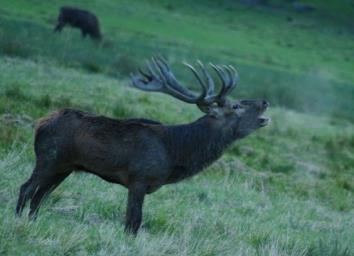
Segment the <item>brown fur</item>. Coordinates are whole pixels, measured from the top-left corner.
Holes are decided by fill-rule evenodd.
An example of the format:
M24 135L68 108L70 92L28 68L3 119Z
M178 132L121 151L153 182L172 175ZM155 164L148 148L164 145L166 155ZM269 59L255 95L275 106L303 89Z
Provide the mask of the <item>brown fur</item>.
M62 111L55 111L46 116L39 119L37 121L35 128L35 136L37 136L39 130L46 126L49 123L54 119L59 117L60 116Z

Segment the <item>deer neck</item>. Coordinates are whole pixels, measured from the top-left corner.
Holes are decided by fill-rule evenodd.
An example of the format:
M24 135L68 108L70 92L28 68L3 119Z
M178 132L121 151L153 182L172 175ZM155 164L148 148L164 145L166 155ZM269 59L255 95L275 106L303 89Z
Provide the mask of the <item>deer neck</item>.
M202 170L220 157L224 150L233 140L231 135L224 129L218 125L215 125L215 121L210 116L205 116L190 124L169 127L167 133L167 146L173 166L179 168L181 172L186 172L184 176L190 176Z

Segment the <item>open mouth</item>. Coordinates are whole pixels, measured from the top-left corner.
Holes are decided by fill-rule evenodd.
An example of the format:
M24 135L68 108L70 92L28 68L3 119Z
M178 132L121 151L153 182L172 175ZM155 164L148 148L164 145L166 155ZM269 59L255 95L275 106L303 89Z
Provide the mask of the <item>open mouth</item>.
M264 117L260 117L258 118L260 122L260 126L262 127L267 125L270 121L270 118Z
M265 117L262 115L267 109L269 105L268 101L267 103L266 101L266 106L265 104L263 109L259 114L258 118L260 126L261 127L263 127L269 124L270 120L270 118L266 117Z

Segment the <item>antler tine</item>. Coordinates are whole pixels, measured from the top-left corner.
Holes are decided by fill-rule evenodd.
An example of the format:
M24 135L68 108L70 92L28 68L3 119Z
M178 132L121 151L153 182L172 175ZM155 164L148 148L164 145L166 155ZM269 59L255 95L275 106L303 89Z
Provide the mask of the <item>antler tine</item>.
M153 77L147 77L148 81L144 80L146 79L141 79L141 76L131 74L132 85L139 89L146 91L158 91L162 90L161 85L162 84L158 83L153 82ZM147 86L148 85L150 86Z
M139 67L138 70L141 75L145 78L149 80L153 79L152 78L152 76L148 73L143 70Z
M233 66L230 65L226 66L227 65L220 66L212 64L211 65L214 70L219 77L222 83L222 86L219 93L217 97L218 99L218 103L219 105L223 105L225 103L226 97L235 87L238 81L237 71L235 70Z
M159 63L157 59L153 57L152 58L150 62L150 69L156 72L157 72L157 73L156 77L158 78L164 83L166 82L166 78L165 78Z
M131 74L131 77L133 85L139 89L146 91L158 91L165 92L165 90L163 86L163 81L164 83L163 77L159 71L156 65L153 61L149 62L147 60L146 65L148 70L147 72L143 71L140 67L138 70L140 74L140 76ZM142 76L144 79L140 78Z
M206 94L206 90L207 90L203 80L201 78L199 74L195 68L191 65L188 63L184 62L183 64L189 68L197 79L202 88L202 92L201 97L203 97L204 98Z
M152 77L156 77L156 75L153 69L152 68L152 67L149 62L150 61L146 61L146 63L145 63L148 70L148 74Z
M159 62L161 67L163 67L166 71L170 72L170 69L165 59L161 56L156 56L155 59Z
M228 95L236 86L238 81L238 77L237 72L233 66L229 65L227 66L225 65L224 67L228 74L230 78L230 82L225 93L225 95Z
M215 87L214 82L212 78L207 70L207 69L203 64L202 62L198 60L197 62L200 67L200 68L202 71L206 81L207 87L206 97L205 100L210 101L214 99L215 95L214 96Z
M235 81L235 86L236 86L239 80L239 78L237 70L231 65L229 65L229 67L233 73L233 75L235 80L234 83Z
M218 66L212 63L208 64L211 66L219 77L222 83L222 89L224 88L225 84L224 85L224 80L222 75L218 69Z
M192 98L197 98L199 99L201 97L197 97L192 93L179 84L173 73L171 71L168 65L165 60L161 57L158 57L154 58L154 64L156 64L156 68L160 71L161 77L164 82L164 86L169 93L176 97L179 96L180 98L186 96ZM190 102L193 99L189 99Z
M228 76L228 82L227 87L229 88L233 83L232 73L231 72L228 66L227 65L223 65L223 68L226 72Z
M222 68L221 67L217 65L211 64L212 68L214 69L216 73L219 77L222 83L222 87L219 93L219 95L223 94L225 91L227 87L226 80L226 75Z

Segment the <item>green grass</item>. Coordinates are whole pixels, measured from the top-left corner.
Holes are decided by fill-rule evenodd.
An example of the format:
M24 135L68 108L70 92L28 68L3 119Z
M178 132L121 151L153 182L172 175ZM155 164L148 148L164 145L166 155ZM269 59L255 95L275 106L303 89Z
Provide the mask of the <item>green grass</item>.
M111 185L91 175L74 174L58 188L44 205L36 222L29 222L26 218L16 219L13 213L19 186L29 176L33 166L32 137L34 120L59 107L71 106L115 117L147 117L170 123L179 123L193 120L200 115L195 108L158 94L146 94L129 88L126 80L119 81L99 74L95 75L42 63L4 57L0 62L1 71L0 80L2 86L0 92L2 112L12 116L2 123L0 136L2 145L0 196L1 234L0 252L10 255L21 254L29 250L37 254L50 254L58 249L60 254L87 253L91 254L160 255L171 254L224 255L268 255L271 251L275 255L334 255L319 253L323 250L352 251L353 223L353 184L354 140L353 125L349 123L332 123L330 119L310 116L280 109L274 109L270 111L273 122L271 126L236 144L228 150L226 155L204 173L188 181L165 187L147 198L144 225L137 239L124 236L123 229L126 195L126 190L117 185Z
M65 1L17 1L3 2L0 7L0 255L295 255L354 255L354 129L353 118L354 100L353 53L352 10L349 4L337 5L333 2L311 1L319 8L315 13L306 15L295 14L283 1L269 1L277 7L252 7L224 0L217 4L213 1L181 1L173 4L168 1L89 1L76 1L76 6L86 6L99 14L105 36L103 45L97 45L88 40L81 40L79 31L67 29L60 35L51 33L58 7ZM232 146L221 159L201 174L187 181L164 187L148 197L144 209L144 221L141 231L136 239L124 234L123 229L127 190L117 185L109 184L89 174L77 173L70 176L48 199L41 208L37 221L31 222L24 218L15 218L14 210L20 185L28 178L34 165L33 142L33 129L37 119L60 108L71 107L117 118L145 117L171 124L190 122L202 115L195 106L184 104L165 95L140 92L129 87L129 74L147 58L157 53L164 54L185 83L190 85L193 77L178 64L183 60L192 61L198 58L207 61L236 64L242 79L234 97L264 97L270 100L273 107L268 111L272 119L271 125ZM342 14L335 16L330 8Z
M241 97L266 97L275 106L282 106L302 111L353 120L352 109L354 109L354 86L353 82L354 56L352 25L351 19L338 25L338 20L331 17L326 10L319 9L318 14L302 15L279 8L268 9L260 8L251 9L245 5L225 3L218 7L210 1L203 4L198 1L192 4L182 1L174 5L165 1L133 2L120 1L114 4L109 1L91 1L88 5L81 1L77 1L76 5L94 9L101 19L105 39L101 47L88 40L81 40L79 30L65 29L62 35L52 33L58 8L64 3L60 1L48 3L40 1L35 6L26 1L14 1L6 3L0 7L3 12L0 21L2 25L0 45L0 52L6 55L27 58L50 58L62 65L82 68L90 72L101 72L111 75L125 77L147 58L158 53L164 54L172 63L184 60L192 62L198 59L220 63L228 63L236 65L241 76L242 86L235 93ZM177 67L177 74L181 74L181 68Z

